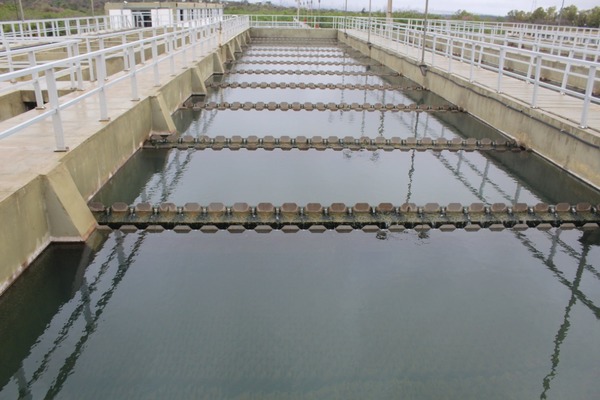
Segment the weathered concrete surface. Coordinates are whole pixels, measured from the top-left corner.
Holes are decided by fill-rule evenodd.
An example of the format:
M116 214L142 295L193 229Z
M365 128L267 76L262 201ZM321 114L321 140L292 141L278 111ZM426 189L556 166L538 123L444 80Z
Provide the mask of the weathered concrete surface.
M391 52L374 45L370 47L363 41L339 32L338 39L377 61L400 73L494 127L524 146L531 149L548 160L595 187L600 189L600 136L591 130L582 129L575 124L539 109L533 109L523 102L469 82L465 79L433 67L423 77L417 61Z
M236 203L230 208L221 203L212 203L206 206L193 202L169 211L158 208L152 212L137 212L141 204L131 207L120 203L107 208L101 204L89 205L99 223L120 230L123 226L144 229L149 226L160 225L168 229L185 225L197 230L207 226L227 229L233 225L251 229L261 226L269 226L278 230L287 225L296 225L305 229L313 225L324 226L330 229L336 229L341 225L361 229L366 226L375 226L384 228L394 225L402 225L408 228L419 229L448 227L462 228L474 223L484 227L512 227L518 224L534 227L544 223L558 228L566 223L579 227L600 222L599 206L586 203L571 205L566 203L553 206L543 203L532 205L521 203L511 205L497 202L488 207L482 203L474 203L464 206L455 204L444 206L437 203L428 203L422 206L406 203L396 207L387 202L375 206L360 202L351 207L343 203L333 203L327 207L317 203L309 203L302 207L290 203L277 207L270 203L259 203L254 208L245 203Z
M138 74L139 101L131 101L129 82L123 82L109 89L109 121L99 121L97 99L84 99L81 105L66 109L61 112L66 143L70 148L68 152L54 153L54 138L50 119L0 141L0 255L0 295L52 241L85 241L96 228L96 221L86 203L153 133L172 132L175 128L171 115L192 93L205 93L204 81L213 74L223 72L223 60L217 50L196 63L177 66L177 76L170 76L168 66L164 66L161 73L162 85L155 88L152 70ZM4 130L28 116L24 113L0 123L0 131ZM245 34L238 39L237 46L247 42L249 36ZM64 95L66 99L76 93Z
M275 38L316 39L338 39L338 31L334 29L304 29L282 28L250 28L250 36L253 38Z

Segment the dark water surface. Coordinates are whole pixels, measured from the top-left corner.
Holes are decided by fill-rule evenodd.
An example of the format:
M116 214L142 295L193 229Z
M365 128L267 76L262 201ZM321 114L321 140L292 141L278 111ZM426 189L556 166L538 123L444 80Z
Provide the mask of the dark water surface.
M600 231L560 230L495 231L477 231L388 233L386 241L358 230L348 234L326 233L215 233L96 233L86 245L50 246L0 299L0 399L459 399L598 399L600 381ZM401 151L172 150L140 150L93 199L106 203L212 202L332 203L463 203L600 202L600 194L530 153ZM499 132L463 113L222 111L199 112L184 110L174 116L181 135L363 136L503 139ZM221 89L208 92L206 101L238 101L385 102L445 104L440 98L426 91L369 92L344 90ZM415 85L401 77L374 77L228 74L216 80L244 82L306 82ZM282 52L281 60L341 60L309 56ZM248 51L276 52L275 48L300 49L284 43L273 46L253 45ZM254 57L244 57L233 68L268 69L247 63ZM344 48L327 45L329 54L343 54ZM366 62L350 51L348 62ZM305 68L281 65L271 69ZM322 71L332 67L312 66Z
M145 202L156 204L168 201L181 205L193 201L206 205L214 201L230 205L239 202L254 204L269 202L278 205L288 202L303 204L314 202L325 204L343 202L350 205L363 201L375 205L384 202L390 202L398 205L412 202L421 206L432 201L444 205L455 202L467 205L474 202L514 204L520 202L534 205L541 201L555 204L562 202L574 203L585 201L600 202L599 194L564 174L559 175L560 182L539 180L546 174L561 173L553 167L528 153L466 152L369 151L299 150L243 150L234 151L226 150L150 150L138 152L119 173L114 176L93 199L108 205L118 201L130 204Z
M431 232L424 236L411 231L390 235L387 240L376 240L373 234L307 233L235 234L117 233L99 238L94 253L78 247L65 253L53 247L0 300L0 318L13 323L0 325L0 347L3 361L0 376L1 398L17 398L19 391L39 397L102 399L115 398L363 399L368 398L405 399L513 399L593 399L600 389L600 326L599 235L574 231L481 232Z

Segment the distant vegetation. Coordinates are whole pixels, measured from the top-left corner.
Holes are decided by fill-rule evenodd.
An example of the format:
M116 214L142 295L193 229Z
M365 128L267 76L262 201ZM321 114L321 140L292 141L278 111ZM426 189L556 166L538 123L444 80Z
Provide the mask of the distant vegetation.
M523 22L541 24L553 24L570 25L574 26L600 28L600 5L590 10L580 10L573 5L562 8L562 12L556 7L549 7L546 9L540 7L531 12L513 10L508 13L506 20L512 22Z
M555 7L544 8L540 7L531 12L512 10L504 17L484 16L471 13L466 10L459 10L452 15L432 15L431 18L439 18L482 21L499 21L533 23L541 24L583 26L600 28L600 5L590 10L579 10L574 4L563 8L562 13ZM71 17L92 15L91 5L92 0L21 0L22 2L26 19L37 19ZM225 2L225 14L257 14L280 15L296 15L296 8L277 5L269 1L258 3L251 3L246 0ZM0 0L0 20L21 20L18 9L18 0ZM405 10L393 12L393 18L422 18L423 14L417 11ZM312 14L325 16L340 15L342 10L323 8L319 11L313 8ZM94 8L94 15L103 15L105 0L93 0ZM349 12L344 15L361 16L367 16L367 11L364 7L361 11ZM372 15L378 17L386 16L382 11L373 11ZM309 10L303 9L300 13L308 15Z
M25 17L27 20L36 19L59 18L73 17L91 15L91 0L21 0ZM0 2L0 20L21 20L17 0L5 0ZM95 15L104 15L104 3L107 1L94 0Z
M451 15L433 15L430 17L436 19L448 18L460 20L521 22L538 24L584 26L600 28L600 7L596 7L590 10L580 10L574 5L564 7L561 14L556 6L545 9L541 7L531 12L512 10L504 17L472 14L466 10L459 10ZM256 14L279 15L292 15L296 14L296 8L279 6L269 1L257 3L250 3L246 0L240 1L230 1L225 4L225 14ZM422 18L423 14L417 11L406 10L393 12L393 18ZM312 14L325 16L340 15L340 10L325 9L317 10L313 9ZM359 16L364 16L368 13L364 7L360 12L348 12L344 15ZM379 11L373 11L372 15L378 17L384 17L386 13ZM300 9L302 14L310 13L305 9Z
M287 7L274 4L270 1L251 3L245 0L240 1L229 1L225 3L224 12L227 14L249 14L254 15L258 14L271 15L296 15L297 11L297 7ZM321 8L320 10L314 9L311 11L301 7L300 15L329 16L337 16L341 15L354 16L359 16L363 17L368 15L368 9L364 8L360 11L351 11L345 12L342 10L337 9ZM392 13L393 18L422 18L423 14L417 11L405 10L403 11L396 11ZM372 10L372 17L386 17L385 12ZM433 15L432 18L442 18L442 16L437 15Z

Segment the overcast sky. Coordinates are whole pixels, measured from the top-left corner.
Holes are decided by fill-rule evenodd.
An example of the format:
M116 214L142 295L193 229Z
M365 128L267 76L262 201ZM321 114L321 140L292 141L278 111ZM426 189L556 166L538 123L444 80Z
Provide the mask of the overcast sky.
M554 6L559 10L563 0L447 0L429 0L429 9L435 11L445 11L454 12L458 10L465 10L472 13L505 16L509 11L514 10L533 11L531 10L540 7L546 8ZM425 0L393 0L393 10L424 10ZM575 5L581 10L588 10L600 5L600 0L564 0L564 6ZM321 0L321 8L335 8L344 10L345 0ZM364 8L368 10L369 0L347 0L349 10L360 10ZM371 0L371 5L373 12L387 9L387 0ZM274 5L283 2L287 4L293 0L271 0ZM313 5L313 9L318 9L318 0L312 0ZM310 2L311 0L302 0L303 3Z

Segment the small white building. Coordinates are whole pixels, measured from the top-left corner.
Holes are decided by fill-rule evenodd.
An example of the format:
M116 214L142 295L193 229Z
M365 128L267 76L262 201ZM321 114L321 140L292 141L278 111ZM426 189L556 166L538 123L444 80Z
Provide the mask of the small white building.
M178 23L184 23L191 20L205 19L208 21L212 21L221 19L223 15L223 5L218 3L198 2L189 1L179 2L129 2L125 1L121 3L106 3L105 8L106 14L110 17L114 17L112 26L119 30L121 23L123 28L136 27L153 27L171 25Z

